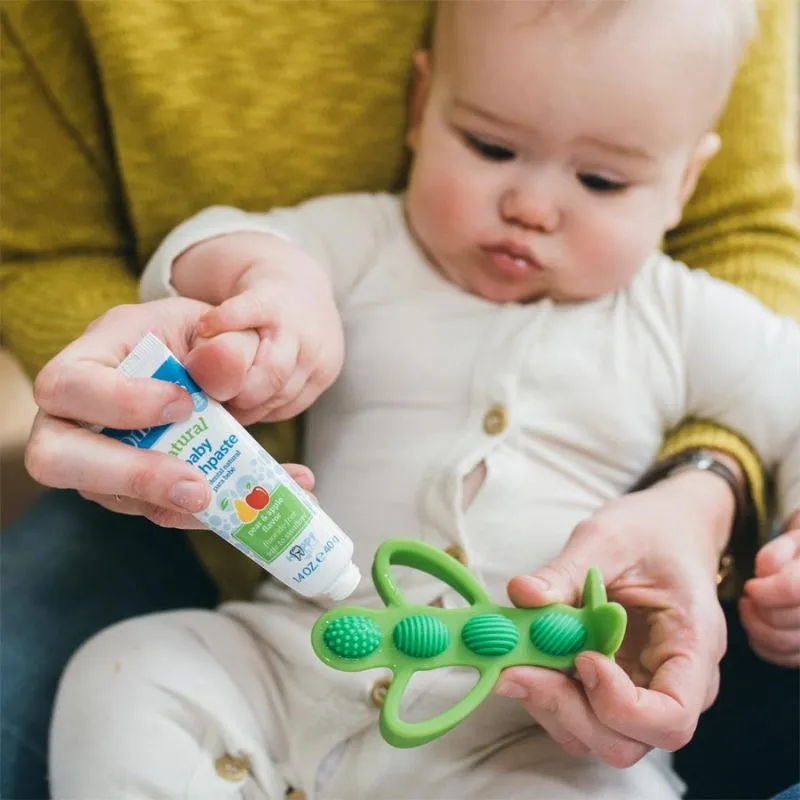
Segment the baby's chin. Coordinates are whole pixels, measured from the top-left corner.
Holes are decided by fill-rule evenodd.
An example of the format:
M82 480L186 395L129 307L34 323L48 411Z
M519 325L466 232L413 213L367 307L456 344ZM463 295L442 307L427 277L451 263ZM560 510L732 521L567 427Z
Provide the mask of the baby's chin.
M540 277L535 281L506 281L498 280L484 274L479 273L469 276L469 280L465 280L462 285L467 291L488 301L501 304L506 303L532 303L553 296L552 288Z
M500 304L518 304L533 303L549 297L550 293L543 288L533 288L511 287L500 284L488 284L484 282L478 282L473 285L461 286L467 292L489 302Z
M611 292L604 292L596 293L589 291L582 291L577 287L566 287L543 284L532 286L517 286L483 280L475 282L473 286L461 286L469 292L490 302L501 304L507 303L526 304L531 304L547 299L557 303L569 304L591 302Z

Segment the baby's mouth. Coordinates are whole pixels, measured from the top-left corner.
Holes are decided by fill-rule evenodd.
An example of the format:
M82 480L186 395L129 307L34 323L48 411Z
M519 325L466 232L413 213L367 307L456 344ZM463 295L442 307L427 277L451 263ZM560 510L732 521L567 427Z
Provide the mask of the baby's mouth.
M496 272L510 279L517 279L526 277L544 268L527 247L511 242L504 242L499 244L485 246L481 249L487 254L490 264Z

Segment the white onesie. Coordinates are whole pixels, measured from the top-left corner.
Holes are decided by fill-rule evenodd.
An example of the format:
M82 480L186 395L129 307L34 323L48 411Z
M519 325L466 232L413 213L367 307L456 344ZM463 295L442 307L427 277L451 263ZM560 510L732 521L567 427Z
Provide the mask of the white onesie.
M800 508L800 329L791 321L772 314L744 292L654 252L627 289L586 303L496 304L465 293L445 280L427 263L405 228L401 198L388 195L349 195L315 199L295 208L256 214L212 207L179 227L161 245L142 278L142 300L170 295L170 265L184 249L204 239L238 231L266 231L289 239L313 254L329 273L347 336L345 366L338 380L307 413L304 461L315 471L319 503L355 541L355 560L366 575L378 543L389 537L418 537L440 548L459 547L470 569L500 603L509 577L540 567L557 554L576 525L605 503L623 494L652 463L667 432L687 417L711 419L740 433L755 447L768 471L776 467L780 513ZM355 798L536 797L675 798L678 784L660 753L623 772L591 760L564 757L514 704L492 697L477 714L436 744L399 754L381 743L376 731L376 711L367 700L376 675L335 673L315 661L307 637L319 610L271 584L259 597L269 603L228 605L213 623L197 612L123 623L84 647L67 672L57 706L53 737L53 778L66 793L90 791L105 797L122 796L118 775L137 771L119 751L141 727L179 707L199 705L208 724L192 727L191 746L180 748L172 737L146 743L153 753L180 752L181 767L156 767L163 796L233 796L213 769L214 758L225 751L246 753L251 767L235 789L245 797L273 797L274 774L313 795L319 763L334 750L340 765L318 796ZM135 686L119 687L109 661L145 639L158 638L162 653L178 628L205 642L200 650L224 679L208 684L217 688L186 690L181 672L167 664L161 672L137 656ZM462 695L471 680L425 675L408 700L419 712ZM457 598L430 577L403 573L401 583L409 602L455 604ZM109 704L142 720L118 736L102 711ZM250 724L229 710L256 691L265 707ZM148 702L144 685L167 685L171 703ZM75 724L99 729L78 748L67 732ZM231 646L251 655L252 671L242 678L242 663L231 666ZM367 580L347 603L378 604ZM464 480L475 473L483 478L476 495L465 503ZM103 763L116 760L116 776L97 777ZM208 627L233 626L217 643ZM203 670L197 654L188 660Z

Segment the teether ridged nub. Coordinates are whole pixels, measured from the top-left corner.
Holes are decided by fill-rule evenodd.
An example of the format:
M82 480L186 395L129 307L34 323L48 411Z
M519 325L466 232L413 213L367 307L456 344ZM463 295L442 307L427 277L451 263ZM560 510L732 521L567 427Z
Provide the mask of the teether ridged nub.
M379 626L372 620L363 616L352 615L340 617L331 622L325 630L323 636L325 644L333 653L342 658L351 659L365 658L374 652L380 645L382 636Z
M415 658L431 658L440 654L448 647L450 640L449 632L445 624L435 617L427 615L413 615L405 618L398 623L393 632L393 641L397 648L406 655Z
M586 642L587 636L587 630L580 620L569 614L555 612L542 615L534 620L530 627L530 640L541 651L552 656L563 656L578 652Z
M519 640L519 632L512 622L506 617L500 614L482 614L472 618L467 622L462 631L462 641L469 650L479 656L500 656L509 653L517 644Z

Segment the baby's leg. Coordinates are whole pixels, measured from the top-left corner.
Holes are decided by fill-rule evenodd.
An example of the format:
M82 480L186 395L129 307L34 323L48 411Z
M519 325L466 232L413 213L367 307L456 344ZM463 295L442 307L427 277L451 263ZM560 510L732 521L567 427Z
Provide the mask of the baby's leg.
M528 734L505 743L489 754L484 754L460 772L455 772L421 795L429 799L455 797L471 800L527 800L534 797L557 800L679 800L684 786L669 771L667 753L652 754L634 766L624 770L611 767L594 757L570 757L539 727Z
M52 796L60 798L221 798L282 799L286 788L272 760L284 753L280 721L283 717L267 663L245 627L221 613L187 611L161 614L123 622L94 637L73 657L60 684L51 732L50 763Z
M664 753L651 754L636 765L626 770L615 769L592 757L575 758L566 754L543 729L532 724L530 718L518 704L496 697L489 697L472 716L445 736L425 746L402 750L394 749L384 742L376 729L372 728L349 740L334 776L325 786L322 796L325 800L337 800L343 797L378 797L384 800L526 800L533 798L561 800L678 800L682 792L682 784L669 767L669 756ZM433 703L422 698L417 711L433 712ZM414 720L429 717L430 713L413 713Z

